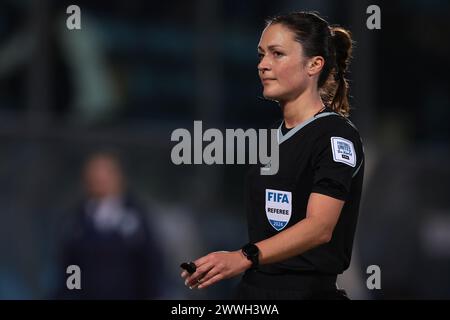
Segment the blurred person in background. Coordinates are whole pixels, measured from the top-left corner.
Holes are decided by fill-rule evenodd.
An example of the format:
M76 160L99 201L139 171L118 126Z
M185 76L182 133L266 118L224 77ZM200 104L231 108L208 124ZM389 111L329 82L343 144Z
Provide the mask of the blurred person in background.
M196 271L190 275L184 270L181 275L189 287L206 288L222 280L245 273L238 287L237 299L347 299L345 292L336 287L336 277L349 267L358 216L364 172L364 155L362 143L358 130L349 120L348 85L345 76L351 56L352 44L350 33L341 27L331 26L317 14L312 12L296 12L269 20L262 34L258 48L259 61L258 70L263 86L264 97L278 102L282 110L284 119L278 127L279 169L276 175L260 175L260 166L254 166L247 175L246 192L248 229L250 241L239 250L213 252L194 261L197 267Z
M84 166L83 179L86 194L76 210L75 219L65 231L62 258L61 272L65 272L67 267L71 265L77 265L81 270L81 290L66 288L66 280L62 279L58 285L57 299L155 299L161 297L162 287L163 258L160 248L154 240L147 224L146 211L127 190L124 172L119 159L115 153L109 152L99 152L89 156Z

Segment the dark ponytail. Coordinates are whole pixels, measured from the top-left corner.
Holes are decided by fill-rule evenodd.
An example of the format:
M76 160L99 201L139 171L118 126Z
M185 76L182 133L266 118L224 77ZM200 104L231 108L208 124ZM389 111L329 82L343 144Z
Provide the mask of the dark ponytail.
M318 85L322 99L334 111L344 116L349 116L350 108L348 98L349 85L345 77L351 57L352 47L353 43L351 37L351 33L343 28L336 26L330 27L327 21L322 18L315 12L294 12L289 14L278 16L267 21L267 25L272 24L282 24L294 32L296 39L302 46L305 56L310 57L317 56L321 56L326 60L318 80Z
M348 98L349 85L345 77L351 57L352 49L352 41L350 32L340 27L331 27L331 33L335 50L335 61L334 76L333 74L335 85L333 87L323 89L334 92L332 100L329 103L332 109L346 116L349 115L350 108Z

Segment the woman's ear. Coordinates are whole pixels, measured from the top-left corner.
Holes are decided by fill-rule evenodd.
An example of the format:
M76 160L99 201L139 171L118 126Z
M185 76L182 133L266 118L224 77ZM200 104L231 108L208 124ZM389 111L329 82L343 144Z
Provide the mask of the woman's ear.
M308 63L308 74L309 76L313 76L317 74L319 74L323 67L325 62L323 57L321 56L315 56L311 58L310 59Z

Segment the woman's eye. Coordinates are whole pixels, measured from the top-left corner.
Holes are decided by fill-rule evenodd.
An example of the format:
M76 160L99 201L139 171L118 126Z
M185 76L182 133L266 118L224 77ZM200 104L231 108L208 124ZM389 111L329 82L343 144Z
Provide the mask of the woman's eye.
M260 53L259 52L257 56L260 61L263 57L265 55L261 53Z
M284 55L280 52L276 51L272 54L276 57L280 57Z

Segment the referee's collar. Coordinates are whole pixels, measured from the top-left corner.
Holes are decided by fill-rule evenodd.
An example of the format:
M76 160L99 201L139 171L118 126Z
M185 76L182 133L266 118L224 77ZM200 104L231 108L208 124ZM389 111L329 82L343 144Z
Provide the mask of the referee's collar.
M292 136L304 127L310 123L320 118L321 118L333 115L338 115L336 112L332 111L329 107L325 107L325 108L317 113L312 117L304 121L291 129L284 135L283 135L282 131L282 127L284 124L284 120L283 120L278 128L277 133L277 138L278 144L280 144L292 137Z

